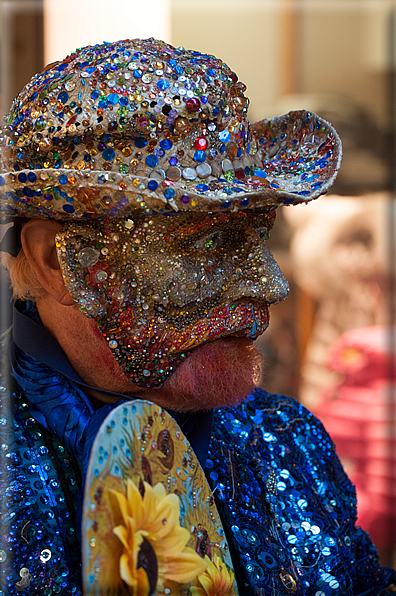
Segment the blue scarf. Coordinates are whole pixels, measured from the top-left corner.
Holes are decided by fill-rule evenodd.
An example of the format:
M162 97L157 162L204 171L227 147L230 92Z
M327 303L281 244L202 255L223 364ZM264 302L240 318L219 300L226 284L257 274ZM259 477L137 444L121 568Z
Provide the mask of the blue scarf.
M10 349L12 372L19 388L27 399L33 417L45 428L53 431L70 453L76 457L82 464L84 477L88 464L90 451L96 435L101 425L111 410L127 400L121 398L117 403L105 405L95 411L88 397L74 382L45 364L24 352L13 343Z

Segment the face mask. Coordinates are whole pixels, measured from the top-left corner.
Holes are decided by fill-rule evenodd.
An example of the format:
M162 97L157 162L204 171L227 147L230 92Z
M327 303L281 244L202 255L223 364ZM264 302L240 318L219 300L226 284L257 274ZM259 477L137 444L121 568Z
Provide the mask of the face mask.
M130 218L66 223L56 242L61 270L68 290L85 315L95 319L115 358L123 371L133 383L143 387L157 387L171 375L194 348L218 338L233 335L255 339L268 326L268 305L284 299L288 291L288 284L265 243L276 213L272 212L263 214L240 212L214 215L183 213L167 217L162 215L135 215Z

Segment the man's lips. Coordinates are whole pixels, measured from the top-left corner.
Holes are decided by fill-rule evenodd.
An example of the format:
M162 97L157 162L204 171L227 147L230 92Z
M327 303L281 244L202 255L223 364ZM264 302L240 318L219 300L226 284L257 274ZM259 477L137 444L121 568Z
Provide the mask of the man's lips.
M211 310L205 318L197 323L190 329L181 345L177 346L177 352L185 351L207 342L221 337L232 336L246 337L254 330L252 336L252 340L266 330L269 321L268 306L264 303L256 301L249 301L241 300L234 303L227 303Z
M118 330L119 336L123 338L124 344L127 348L138 349L143 345L149 346L150 357L154 357L156 347L161 346L162 352L173 356L192 349L200 345L218 338L231 335L245 337L252 332L251 338L253 339L262 333L268 325L269 317L267 304L261 301L241 299L234 302L227 302L214 307L197 321L188 324L187 317L183 317L174 327L167 319L165 314L160 317L151 315L131 333L130 317L125 317Z
M237 336L253 340L265 330L269 323L268 307L266 303L253 300L240 299L234 302L227 302L213 307L197 321L189 322L187 316L179 320L177 326L173 326L164 317L153 312L137 324L132 309L127 309L115 322L110 315L101 321L99 326L102 333L111 344L111 333L117 333L114 349L114 356L124 372L136 383L145 386L153 386L165 380L195 348L218 339ZM116 323L118 328L113 330Z

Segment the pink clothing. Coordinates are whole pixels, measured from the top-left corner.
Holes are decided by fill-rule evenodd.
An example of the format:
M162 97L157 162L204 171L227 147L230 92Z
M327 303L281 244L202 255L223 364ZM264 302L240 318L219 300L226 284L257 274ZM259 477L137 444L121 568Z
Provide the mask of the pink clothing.
M336 445L337 451L352 481L356 485L358 504L358 522L371 536L377 548L387 548L396 545L394 530L396 522L396 476L395 471L396 449L395 431L396 409L396 356L391 354L395 330L380 325L347 331L329 349L328 367L338 375L335 383L323 391L322 399L314 414L321 419Z

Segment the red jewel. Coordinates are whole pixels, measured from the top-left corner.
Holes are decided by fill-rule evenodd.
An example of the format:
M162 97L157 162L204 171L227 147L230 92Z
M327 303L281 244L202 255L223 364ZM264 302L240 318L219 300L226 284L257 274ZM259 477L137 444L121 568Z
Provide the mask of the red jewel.
M237 168L235 171L235 177L240 180L243 180L246 176L243 168Z
M188 112L192 113L194 112L199 111L201 105L200 101L196 98L189 98L186 102L186 108Z
M76 120L78 115L76 114L70 118L66 124L66 126L70 126L70 125L74 124L74 123Z
M194 144L196 149L204 151L207 148L208 144L207 140L203 137L198 137L200 138L197 138Z

